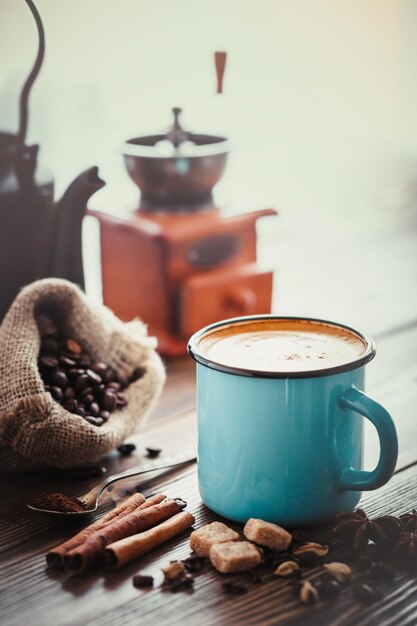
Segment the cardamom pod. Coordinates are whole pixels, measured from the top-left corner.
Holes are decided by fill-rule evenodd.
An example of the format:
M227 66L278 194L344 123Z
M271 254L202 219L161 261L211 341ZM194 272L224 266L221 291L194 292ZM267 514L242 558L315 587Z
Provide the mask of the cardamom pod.
M281 563L274 572L274 575L282 577L289 577L294 575L300 571L299 564L294 561L286 561Z
M341 562L333 562L325 564L324 563L324 567L331 576L336 580L341 583L349 581L352 575L352 571L350 567L346 564Z
M322 557L328 554L329 550L328 546L327 546L312 542L305 542L295 547L292 551L293 555L300 556L306 552L310 552L315 554L320 557Z
M315 587L309 582L305 581L301 587L299 596L302 603L307 604L314 604L318 599L319 595Z

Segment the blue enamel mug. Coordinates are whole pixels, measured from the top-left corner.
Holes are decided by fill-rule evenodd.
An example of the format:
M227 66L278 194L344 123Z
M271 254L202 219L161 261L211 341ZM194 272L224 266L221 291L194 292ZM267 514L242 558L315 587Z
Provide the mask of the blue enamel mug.
M376 489L386 483L394 473L398 452L396 429L389 413L377 402L364 393L364 366L375 356L375 345L371 338L347 326L323 320L266 315L229 319L207 326L192 336L188 345L189 354L197 362L198 473L200 494L205 504L221 516L244 523L251 517L264 519L290 528L318 524L333 518L337 512L355 509L363 491ZM374 471L363 471L363 418L370 420L377 430L380 444L380 458Z

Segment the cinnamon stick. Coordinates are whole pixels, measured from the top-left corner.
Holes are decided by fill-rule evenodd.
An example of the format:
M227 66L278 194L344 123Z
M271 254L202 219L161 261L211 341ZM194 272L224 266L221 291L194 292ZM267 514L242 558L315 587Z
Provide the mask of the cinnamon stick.
M111 522L134 510L145 502L145 498L143 494L137 493L130 497L123 503L113 509L101 518L89 526L85 528L70 539L56 547L47 553L46 560L48 565L57 566L62 566L64 556L71 550L82 544L95 532L101 529ZM159 494L161 497L161 502L166 496Z
M173 500L164 500L162 503L151 503L147 501L132 512L117 519L94 533L83 543L73 550L67 553L64 557L64 563L65 567L75 573L79 573L84 571L96 562L102 554L104 547L118 540L139 532L144 531L156 525L179 512L183 504Z
M169 519L154 527L144 532L127 537L107 546L104 551L107 566L113 569L115 569L133 560L174 537L189 528L194 524L195 520L194 516L188 512L180 512Z

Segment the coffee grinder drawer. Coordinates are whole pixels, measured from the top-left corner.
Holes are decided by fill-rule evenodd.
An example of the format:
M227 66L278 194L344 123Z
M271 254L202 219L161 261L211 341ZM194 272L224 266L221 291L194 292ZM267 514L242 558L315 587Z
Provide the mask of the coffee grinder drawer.
M220 320L238 316L269 313L271 309L272 283L273 272L259 272L255 263L243 265L237 268L207 272L188 277L180 287L179 298L179 333L184 337L188 337L201 328L207 325Z

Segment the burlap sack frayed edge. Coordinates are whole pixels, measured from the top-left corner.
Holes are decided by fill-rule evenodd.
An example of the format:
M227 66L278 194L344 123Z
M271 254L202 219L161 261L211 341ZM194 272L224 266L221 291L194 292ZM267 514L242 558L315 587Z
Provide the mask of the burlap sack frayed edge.
M50 466L64 468L94 462L119 445L143 423L160 394L165 378L165 372L161 360L154 350L156 340L146 335L146 327L138 320L125 325L105 307L91 304L79 288L65 280L46 279L32 284L21 291L9 310L0 328L0 468L11 470L40 469ZM100 427L92 426L80 417L68 412L45 391L37 366L40 338L34 312L39 301L53 303L66 312L67 327L65 331L77 340L98 360L104 361L119 373L128 377L137 366L145 368L145 374L126 389L127 406L112 413L107 423ZM23 345L17 345L25 341L25 336L32 340ZM22 319L25 325L25 333L22 334Z

